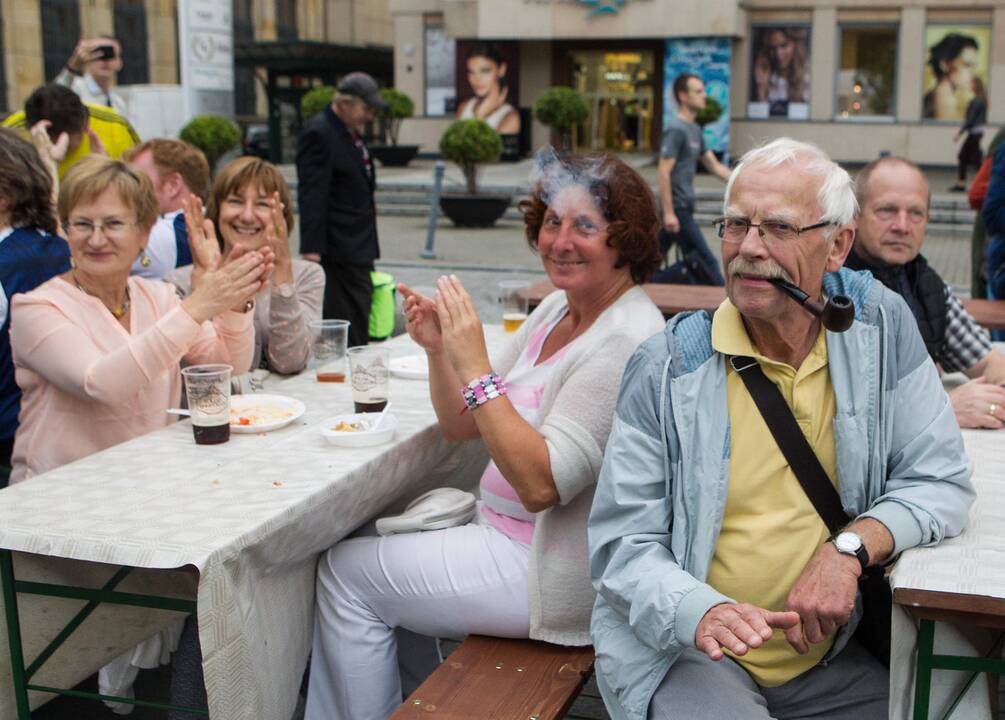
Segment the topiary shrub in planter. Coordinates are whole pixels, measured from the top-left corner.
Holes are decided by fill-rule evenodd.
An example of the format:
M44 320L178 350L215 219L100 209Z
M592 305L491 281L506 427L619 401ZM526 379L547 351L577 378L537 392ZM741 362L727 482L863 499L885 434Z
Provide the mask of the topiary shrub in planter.
M534 114L537 120L551 127L560 134L562 150L571 150L571 134L572 128L589 117L590 107L580 93L571 87L563 86L555 86L544 92L534 104Z
M336 89L332 86L322 85L313 88L303 95L301 99L301 117L304 122L323 111L325 107L331 103Z
M388 104L386 108L377 112L377 117L380 121L381 131L384 141L383 145L374 145L370 147L372 154L386 166L405 166L418 154L419 145L398 145L398 137L402 120L414 114L414 102L405 92L392 88L382 88L380 92L381 98Z
M696 123L703 127L708 124L716 122L722 114L723 108L721 104L714 98L710 96L706 98L706 106L696 115Z
M464 174L467 193L446 193L441 196L441 208L456 225L468 227L490 227L505 211L512 199L507 195L493 195L479 194L477 188L478 165L498 159L502 147L500 135L482 119L465 119L452 122L440 140L440 151L444 158L457 164Z
M480 164L496 160L501 152L502 146L500 135L482 119L465 119L453 122L447 129L441 138L439 149L444 158L458 164L464 175L468 193L473 195L477 193L477 171Z
M237 146L241 140L241 130L235 122L223 116L213 115L201 115L194 118L182 128L179 134L180 139L200 149L205 156L212 171L221 156Z

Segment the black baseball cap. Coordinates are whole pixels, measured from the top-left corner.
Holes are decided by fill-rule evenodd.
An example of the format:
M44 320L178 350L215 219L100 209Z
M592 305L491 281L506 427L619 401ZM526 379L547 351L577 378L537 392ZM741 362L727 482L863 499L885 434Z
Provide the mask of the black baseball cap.
M337 91L341 94L350 95L360 98L369 106L374 109L386 109L387 103L380 97L378 84L369 74L362 72L354 72L342 77L337 86Z

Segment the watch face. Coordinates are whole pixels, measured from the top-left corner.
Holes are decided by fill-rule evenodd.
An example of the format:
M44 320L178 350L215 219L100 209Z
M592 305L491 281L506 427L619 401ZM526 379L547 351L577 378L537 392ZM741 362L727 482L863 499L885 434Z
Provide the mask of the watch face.
M861 539L857 534L850 532L841 532L835 539L835 545L840 552L853 554L861 547L862 543Z

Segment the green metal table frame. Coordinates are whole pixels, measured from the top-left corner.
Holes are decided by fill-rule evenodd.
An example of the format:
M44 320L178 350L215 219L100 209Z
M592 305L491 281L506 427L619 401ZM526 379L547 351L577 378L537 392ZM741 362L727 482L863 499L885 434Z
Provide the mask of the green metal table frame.
M122 566L100 589L16 580L14 573L12 550L0 549L0 582L4 603L13 681L13 689L18 720L31 720L28 692L33 691L101 701L111 701L164 710L170 710L206 716L205 710L163 703L46 686L30 683L31 679L44 664L101 603L132 606L173 611L189 614L196 612L196 601L124 592L114 590L134 568ZM88 601L29 665L25 664L17 601L17 593L84 600Z
M979 675L983 673L1005 674L1005 660L1001 657L1005 634L1005 599L991 596L916 589L899 587L893 590L894 602L902 607L919 622L913 717L914 720L929 720L931 701L932 674L934 670L948 670L972 673L943 716L944 720L952 715ZM937 622L984 628L990 632L999 631L987 652L981 657L938 654L934 651L935 629Z

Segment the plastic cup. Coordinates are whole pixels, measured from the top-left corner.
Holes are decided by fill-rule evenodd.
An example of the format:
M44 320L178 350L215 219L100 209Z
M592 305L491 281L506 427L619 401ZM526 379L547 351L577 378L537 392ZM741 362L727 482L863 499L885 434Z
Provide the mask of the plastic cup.
M355 412L360 413L380 412L386 406L389 396L389 372L390 350L384 347L370 346L348 348L347 353Z
M528 312L528 291L531 283L525 281L502 281L498 283L499 299L502 310L502 322L504 331L508 333L516 332L527 318Z
M184 380L196 445L209 445L225 443L230 440L230 415L231 379L232 367L225 364L206 364L187 367L181 371Z
M309 366L314 368L317 382L345 382L345 360L350 322L345 320L326 319L313 321L308 324L312 337L312 354Z

